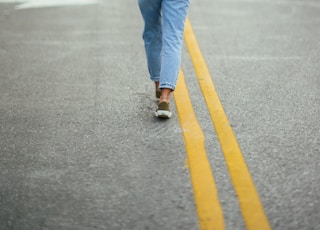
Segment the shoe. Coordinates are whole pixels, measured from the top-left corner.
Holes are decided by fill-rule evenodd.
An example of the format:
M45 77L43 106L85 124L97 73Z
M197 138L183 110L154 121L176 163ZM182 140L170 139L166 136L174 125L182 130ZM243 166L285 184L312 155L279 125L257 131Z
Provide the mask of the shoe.
M160 98L161 94L161 90L156 90L155 94L156 96L156 98Z
M169 107L169 103L164 101L158 104L158 108L155 113L155 116L159 118L170 118L172 114L170 111Z

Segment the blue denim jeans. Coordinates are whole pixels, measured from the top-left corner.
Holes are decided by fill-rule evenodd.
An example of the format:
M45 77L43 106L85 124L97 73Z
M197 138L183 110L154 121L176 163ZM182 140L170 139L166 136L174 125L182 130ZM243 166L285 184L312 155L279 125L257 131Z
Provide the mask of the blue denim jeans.
M138 0L139 6L144 22L143 38L145 47L148 69L151 80L155 82L158 81L160 82L159 88L168 88L174 90L179 72L181 63L181 54L184 26L187 13L190 2L190 0Z

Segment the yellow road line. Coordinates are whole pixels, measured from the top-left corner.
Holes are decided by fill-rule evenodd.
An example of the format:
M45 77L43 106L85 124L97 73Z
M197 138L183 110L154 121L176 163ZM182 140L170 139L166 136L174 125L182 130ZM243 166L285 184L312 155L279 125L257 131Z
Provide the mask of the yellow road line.
M220 230L225 229L222 209L218 197L217 191L209 162L208 161L204 143L205 139L193 109L185 82L183 73L181 69L174 95L178 115L183 132L183 135L186 147L188 162L191 178L193 188L196 207L200 228L202 230Z
M197 77L202 93L204 97L212 120L215 127L228 168L230 175L233 184L239 200L241 211L247 227L247 229L252 230L260 229L259 230L271 229L258 194L236 139L232 129L226 116L223 108L212 81L208 68L200 50L189 19L186 20L185 33L184 35L186 43Z

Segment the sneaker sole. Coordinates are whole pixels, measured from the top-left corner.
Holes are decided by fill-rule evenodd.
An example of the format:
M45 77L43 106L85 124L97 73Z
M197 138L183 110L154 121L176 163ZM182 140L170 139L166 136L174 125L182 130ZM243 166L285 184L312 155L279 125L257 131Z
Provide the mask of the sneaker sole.
M155 116L159 118L170 118L172 114L170 111L164 110L158 110L155 112Z

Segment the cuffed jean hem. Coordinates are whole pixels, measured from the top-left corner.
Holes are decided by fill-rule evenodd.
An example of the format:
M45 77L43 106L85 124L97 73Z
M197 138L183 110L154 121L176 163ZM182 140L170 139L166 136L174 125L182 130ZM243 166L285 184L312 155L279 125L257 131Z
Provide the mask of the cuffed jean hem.
M173 92L175 89L175 85L172 84L168 82L162 82L164 83L160 83L159 89L167 88L172 90Z
M159 82L160 80L160 76L158 77L154 77L150 76L150 79L154 82Z

